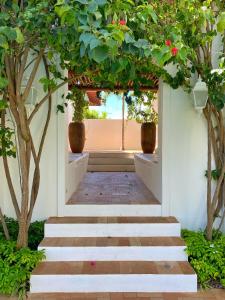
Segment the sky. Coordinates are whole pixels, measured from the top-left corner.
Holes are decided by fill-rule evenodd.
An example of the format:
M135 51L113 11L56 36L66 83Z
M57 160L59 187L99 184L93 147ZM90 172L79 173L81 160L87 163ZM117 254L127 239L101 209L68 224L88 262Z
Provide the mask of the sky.
M99 112L107 112L107 118L110 119L122 119L122 99L120 95L116 95L112 93L107 97L106 102L106 104L105 105L97 106L89 106L90 111L91 110L95 110ZM127 106L125 102L125 116L127 115L126 110L127 112Z

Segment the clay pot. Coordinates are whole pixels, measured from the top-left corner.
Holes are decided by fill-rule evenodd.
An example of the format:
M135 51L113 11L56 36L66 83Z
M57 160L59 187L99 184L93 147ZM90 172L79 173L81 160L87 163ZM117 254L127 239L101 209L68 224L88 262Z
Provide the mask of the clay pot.
M74 153L82 153L84 148L85 140L85 126L83 122L71 122L69 125L69 139L71 151Z
M141 127L141 144L143 152L144 153L148 153L152 154L154 152L156 145L156 124L152 122L148 122L150 123L143 123Z

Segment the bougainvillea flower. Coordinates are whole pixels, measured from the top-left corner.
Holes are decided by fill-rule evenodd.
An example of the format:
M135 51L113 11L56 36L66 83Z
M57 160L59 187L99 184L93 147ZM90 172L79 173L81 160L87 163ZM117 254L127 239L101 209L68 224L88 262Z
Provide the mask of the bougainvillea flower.
M172 44L171 40L166 40L165 42L166 46L170 47Z
M126 25L126 20L120 20L119 23L121 25Z
M179 49L175 47L171 49L172 55L175 56L176 56L179 50Z

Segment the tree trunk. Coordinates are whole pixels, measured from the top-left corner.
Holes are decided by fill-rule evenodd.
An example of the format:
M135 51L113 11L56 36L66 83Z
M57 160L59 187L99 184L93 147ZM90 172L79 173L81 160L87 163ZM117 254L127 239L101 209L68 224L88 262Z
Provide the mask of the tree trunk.
M20 220L19 221L19 229L17 241L17 248L19 249L23 247L27 247L28 243L28 232L27 223L26 219L25 219L21 216Z

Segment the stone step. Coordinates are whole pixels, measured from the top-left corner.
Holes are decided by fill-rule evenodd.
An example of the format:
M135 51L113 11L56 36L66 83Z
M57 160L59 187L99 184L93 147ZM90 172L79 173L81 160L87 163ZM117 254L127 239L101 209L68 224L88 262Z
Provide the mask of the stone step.
M196 275L188 262L160 262L138 261L117 261L85 262L81 261L77 262L68 262L62 261L60 262L42 262L36 267L32 273L30 281L31 285L30 289L31 293L42 293L63 292L67 293L80 292L90 293L99 292L197 292L197 280Z
M111 157L107 158L97 157L95 158L89 158L88 164L91 165L134 165L134 158L129 158Z
M95 165L89 164L87 170L89 172L133 172L135 171L135 167L134 164L130 165L126 165L119 164L115 165L111 164L98 165L94 164Z
M113 238L105 237L82 237L78 238L44 238L38 248L40 250L45 249L46 261L89 261L93 260L98 261L128 261L133 260L140 261L144 260L145 261L183 261L187 260L187 256L185 252L185 243L181 238L177 237L129 237L131 238L123 237L111 237Z
M132 158L133 160L134 156L134 153L129 151L125 152L127 151L98 151L90 151L89 154L89 158Z
M51 217L45 224L45 237L151 237L155 237L170 236L168 237L180 236L180 225L175 217Z

